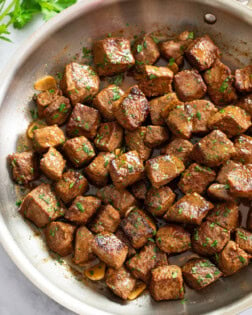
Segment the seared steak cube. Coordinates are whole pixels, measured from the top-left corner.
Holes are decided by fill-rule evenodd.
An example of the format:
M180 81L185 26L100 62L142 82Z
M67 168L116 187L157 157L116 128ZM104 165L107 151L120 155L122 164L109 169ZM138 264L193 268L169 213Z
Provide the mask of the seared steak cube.
M73 105L87 101L92 99L96 95L99 90L99 85L100 81L98 76L94 70L89 65L85 65L79 64L75 62L71 62L70 64L66 65L64 75L61 81L61 87L65 95L69 97Z
M120 222L120 215L118 211L113 206L108 204L101 207L98 212L91 224L91 230L95 233L99 233L105 231L112 232L112 233L116 231L118 226Z
M176 196L169 186L164 186L163 187L157 188L151 187L148 191L146 195L145 202L146 207L147 205L147 210L154 216L162 216L174 202Z
M121 98L115 103L113 108L115 117L121 126L128 130L133 130L139 127L144 121L147 117L149 110L149 104L145 96L141 90L136 85L129 88Z
M233 201L234 199L229 193L229 188L227 185L215 183L209 186L207 192L210 197L214 199L220 200Z
M158 67L150 65L145 65L141 66L141 71L138 77L139 83L139 87L146 96L149 97L157 96L166 94L167 93L172 92L172 88L171 85L173 78L173 73L169 68L165 67Z
M52 89L41 92L37 95L36 96L35 100L37 105L38 116L39 118L43 118L45 117L44 112L45 109L55 100L60 96L62 95L62 91L58 89Z
M109 86L101 90L96 96L93 101L93 105L101 114L104 118L110 121L114 120L115 119L113 111L113 107L114 103L120 99L124 94L124 91L117 86L115 85L109 85Z
M32 132L34 133L33 144L35 151L41 153L45 152L48 148L52 147L56 147L65 142L65 136L63 132L57 125L53 125L53 126L44 127L39 129L36 129Z
M217 177L217 181L222 184L227 184L227 176L229 172L237 168L240 164L235 162L231 160L228 160L220 169ZM228 189L228 186L227 187Z
M177 97L176 93L168 93L163 96L155 98L150 101L150 112L151 120L153 125L165 125L165 119L169 112L170 111L178 105L182 105L183 104Z
M121 217L123 217L128 208L136 204L136 200L134 197L130 192L125 189L118 189L114 186L113 185L109 185L104 187L97 191L97 197L101 199L103 203L108 204L110 204L115 208L119 210Z
M48 125L53 125L55 124L60 125L64 124L68 117L70 113L71 109L71 105L69 99L63 96L59 96L54 100L44 109L43 114Z
M103 123L100 125L94 141L95 146L101 151L110 152L114 151L115 149L120 147L123 139L123 130L121 126L116 122L106 122L108 123Z
M197 70L202 71L210 68L220 53L218 48L213 42L207 34L203 36L195 39L188 47L185 52L185 55L187 59L191 66L196 68Z
M126 263L127 267L135 278L140 279L147 283L149 282L151 274L151 270L156 267L161 266L168 265L167 257L165 253L159 250L159 248L154 244L151 244L144 246L139 253L129 259Z
M63 215L65 211L65 208L57 199L49 184L41 184L35 188L26 195L21 205L20 209L20 213L30 220L38 227L43 227L48 224L52 220L54 220Z
M179 189L185 194L189 193L196 192L199 194L203 194L209 185L209 184L215 180L216 174L212 169L208 167L202 166L196 163L193 163L184 171L178 184Z
M251 199L252 197L252 164L248 164L246 165L241 165L238 167L229 172L227 176L227 184L229 185L230 189L230 193L235 196L243 198L247 198Z
M125 38L115 37L109 37L111 38L106 38L98 41L94 43L93 51L94 57L94 62L97 68L97 71L100 76L107 76L126 71L129 68L134 65L135 61L130 48L130 44L129 40Z
M49 249L58 254L61 256L66 256L72 253L73 249L73 245L72 244L74 236L74 233L76 228L73 226L67 223L61 222L52 222L46 226L45 235L47 245Z
M84 164L86 164L95 156L95 152L93 147L89 140L84 136L80 136L80 137L71 138L66 141L63 147L63 149L66 154L68 158L76 167L80 167Z
M169 128L176 137L186 139L190 139L191 135L192 135L193 127L192 123L191 116L188 105L181 105L170 111L166 119L166 124L167 124Z
M190 155L193 148L193 144L187 140L179 138L175 138L177 139L172 140L169 144L161 149L161 154L170 155L172 155L176 157L182 161L184 163L185 163L190 159Z
M88 187L88 183L85 177L78 172L71 170L66 171L68 172L63 173L62 179L59 180L55 185L55 189L56 193L59 197L64 203L68 203L74 199L76 197L83 194L87 191Z
M161 266L154 269L151 272L150 293L154 299L154 300L158 301L165 300L170 300L183 299L184 295L183 281L181 269L179 266L173 265L167 266Z
M94 237L94 239L92 247L93 252L97 255L99 259L103 261L109 266L113 268L118 269L122 266L127 256L128 251L128 247L116 237L113 233L104 231L98 234Z
M250 254L252 254L252 233L247 230L243 228L237 228L236 231L235 237L235 241L238 245L239 247L245 251Z
M237 69L235 72L235 86L240 92L244 92L249 93L247 92L252 92L252 65L249 65L242 69Z
M214 209L209 213L206 219L211 222L213 222L217 224L222 227L232 231L238 227L239 223L239 210L237 204L233 202L222 202L224 203L219 203L215 205Z
M245 110L251 117L252 115L252 93L250 94L245 96L240 99L239 100L236 104L236 106L238 106Z
M147 147L144 142L147 131L147 127L143 126L142 126L133 131L126 131L125 134L125 140L127 148L131 151L135 150L136 151L138 152L139 156L143 161L147 160L150 156L151 152L151 148Z
M215 130L203 138L197 143L194 146L192 153L192 158L199 163L201 163L207 166L212 167L218 166L222 164L230 158L235 153L235 149L233 144L221 130Z
M200 225L202 221L210 210L213 209L214 206L204 198L195 192L196 193L187 194L181 198L172 206L168 210L164 217L166 220L176 222L194 224Z
M179 65L182 63L183 63L183 57L184 51L186 47L186 42L181 40L177 41L171 40L167 41L165 41L160 43L159 46L161 55L171 63L174 62Z
M235 90L233 86L233 78L231 74L231 70L218 59L214 63L211 69L206 71L203 76L205 81L207 85L207 91L211 100L212 100L214 104L222 106L223 105L232 103L237 100L237 95Z
M142 178L144 170L143 162L142 161L139 156L139 154L135 151L130 151L128 152L123 154L115 159L111 161L109 169L110 175L114 185L118 188L123 188L128 186L132 184Z
M90 219L96 212L97 210L101 205L101 200L96 197L92 196L77 196L74 200L70 207L66 210L65 214L65 218L75 223L80 224L86 224Z
M150 238L154 235L156 231L156 227L152 220L141 210L135 208L130 211L130 213L122 220L121 225L122 229L134 248L139 248L146 244L148 240L148 238Z
M199 290L204 288L218 280L222 275L222 273L210 260L202 258L191 258L182 268L182 270L183 276L187 284L192 288L196 290Z
M201 255L206 256L214 255L216 253L220 252L224 247L226 245L230 238L230 232L226 229L221 227L213 222L208 221L204 221L200 226L200 227L196 229L195 233L192 238L192 247L195 252Z
M126 236L122 229L120 228L118 228L115 234L121 241L127 245L128 249L128 255L126 256L130 257L135 255L136 254L136 250L135 249L131 244L129 240Z
M174 82L175 90L180 100L185 101L190 101L201 98L205 95L207 88L201 76L198 72L197 70L184 70L182 71L177 73L174 77Z
M46 176L53 180L59 180L62 176L65 166L66 162L60 152L58 152L55 148L51 147L50 147L47 153L44 154L42 159L40 161L40 168L44 173Z
M133 290L136 284L136 281L134 277L129 273L123 265L122 267L116 270L110 267L106 273L106 283L108 287L112 290L114 294L125 300L127 299L129 295Z
M178 225L169 225L161 227L157 232L156 237L156 243L157 245L160 249L168 254L179 253L183 252L190 249L191 247L191 240L190 233L188 232L182 227Z
M248 265L250 256L243 250L240 248L238 244L233 241L229 241L221 253L217 256L217 260L219 269L223 272L224 276L228 276L233 274L235 273L244 267Z
M145 145L146 145L151 148L153 148L159 146L168 140L169 136L168 130L164 127L160 126L156 126L148 125L147 127L145 136L144 141Z
M133 54L137 65L149 64L150 65L155 63L159 57L160 55L157 45L150 35L145 34L136 39L133 46Z
M146 169L147 175L149 179L154 187L158 188L168 183L178 176L184 171L185 167L182 161L175 156L171 155L164 155L162 156L158 156L151 159L146 162Z
M251 119L249 115L242 109L240 107L234 106L227 106L219 111L208 120L208 127L211 129L218 129L225 133L228 137L232 137L236 135L238 135L246 131L251 125Z
M74 252L73 262L78 265L81 265L86 263L95 259L95 257L93 253L92 252L92 244L94 236L93 235L85 226L82 226L77 229L75 237L75 241Z
M132 185L131 190L133 194L136 198L141 200L145 200L147 194L148 188L148 182L145 180L140 180Z
M252 137L243 134L236 138L234 142L236 152L233 158L235 160L242 163L247 164L252 163Z
M38 164L37 159L35 153L28 151L29 152L14 153L8 156L8 161L10 165L11 169L12 177L15 182L19 184L27 184L38 177Z
M84 136L90 139L92 139L96 136L98 125L99 127L100 120L100 116L99 111L91 107L77 103L72 112L68 122L66 128L67 135L71 137L78 136Z
M97 186L103 186L107 185L109 177L109 167L111 160L113 160L115 156L113 153L105 152L100 152L95 158L85 169L85 174L92 183Z

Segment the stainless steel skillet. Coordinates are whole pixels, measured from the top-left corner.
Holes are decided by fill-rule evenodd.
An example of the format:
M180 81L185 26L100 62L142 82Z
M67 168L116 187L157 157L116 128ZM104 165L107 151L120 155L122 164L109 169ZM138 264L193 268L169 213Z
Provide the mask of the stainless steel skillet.
M99 289L93 284L87 284L77 281L69 269L51 259L42 241L22 218L16 213L15 200L15 192L6 168L6 157L8 153L15 151L17 137L23 134L27 126L29 118L27 107L33 93L32 87L34 80L46 73L54 73L62 70L64 64L71 60L74 54L90 43L91 39L96 38L106 33L124 29L126 34L132 34L142 30L151 31L162 28L171 33L181 31L187 28L194 30L199 34L206 33L210 34L224 53L223 60L232 67L238 67L244 64L251 63L252 39L252 12L232 0L213 1L205 0L153 0L107 1L90 0L81 2L65 11L46 24L38 31L21 47L0 77L0 170L1 174L0 187L0 238L4 247L13 260L30 280L49 296L68 308L80 314L159 314L200 314L211 312L222 314L237 313L252 305L252 270L251 266L230 278L220 280L214 287L210 287L199 293L188 291L188 300L183 304L177 301L169 302L155 303L146 295L131 303L124 303L116 299L106 291ZM214 25L205 24L203 16L207 13L212 13L217 17L217 21Z

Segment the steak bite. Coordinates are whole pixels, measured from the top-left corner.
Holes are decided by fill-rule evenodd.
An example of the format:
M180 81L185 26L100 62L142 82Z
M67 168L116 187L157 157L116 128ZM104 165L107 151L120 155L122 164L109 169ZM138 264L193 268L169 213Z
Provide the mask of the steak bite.
M245 165L241 165L238 167L229 172L227 176L227 183L230 187L230 193L235 196L238 197L252 199L252 164L249 164Z
M55 125L53 124L61 125L65 123L70 113L71 109L71 105L69 99L63 96L59 96L49 104L43 111L43 117L45 117L45 119L48 125Z
M101 76L108 76L126 71L129 68L134 65L135 61L133 56L131 52L130 43L129 39L124 38L116 37L109 37L111 38L106 38L95 42L93 48L94 62L96 66L98 74Z
M112 232L112 233L116 231L118 226L120 222L120 213L112 206L108 204L109 205L103 205L99 210L96 216L92 222L90 228L94 233L99 233L105 231Z
M151 296L157 301L164 300L170 300L183 299L184 295L184 291L182 273L180 267L175 265L170 265L168 266L161 266L156 268L151 271L151 277L150 288L149 286Z
M77 196L74 200L70 207L66 210L65 214L65 218L70 221L79 224L86 224L94 214L95 214L97 210L101 205L101 200L93 196Z
M200 290L204 288L218 280L222 275L222 273L210 260L202 258L191 258L182 268L182 272L186 283L192 288L196 290Z
M140 158L144 161L148 159L150 157L152 149L147 146L146 146L144 141L146 136L147 131L147 127L143 126L142 126L133 131L126 131L125 134L125 142L128 149L128 150L132 151L134 150L138 152Z
M92 233L84 226L82 226L77 229L75 237L75 241L74 252L73 262L78 265L81 265L91 261L95 259L95 257L92 251L92 244L94 237Z
M149 282L151 275L151 270L159 266L163 266L168 265L167 257L165 253L159 250L159 248L154 244L148 244L150 245L146 245L140 250L139 254L137 254L129 259L126 263L127 267L135 278L140 279L146 283L150 283Z
M124 94L124 91L117 86L113 84L101 90L95 97L93 101L93 105L100 113L104 118L110 121L116 120L115 119L113 111L113 107L114 103L120 99Z
M252 65L248 65L242 69L236 69L235 74L235 86L238 91L247 93L252 92Z
M168 130L164 127L160 126L156 126L148 125L146 129L146 132L144 140L145 145L146 145L150 148L154 148L159 146L165 142L169 139L169 135Z
M136 248L140 248L146 244L148 240L148 238L150 238L154 235L156 231L156 227L152 220L141 210L136 208L133 208L130 212L121 222L121 227L124 232L126 236L130 241L133 247Z
M45 230L45 236L47 245L49 249L58 254L61 256L66 256L72 253L73 249L73 245L72 244L76 227L75 227L70 224L62 222L50 222L52 223L48 224Z
M157 45L151 37L150 35L144 34L135 40L132 50L136 63L137 67L139 65L147 64L151 65L155 63L156 62L160 55L159 50Z
M214 115L208 120L208 127L211 129L218 129L225 133L228 137L232 137L236 135L238 135L246 131L251 125L251 119L249 115L242 109L239 107L230 105L222 109Z
M84 136L79 136L81 137L77 137L67 140L64 145L63 149L68 158L76 167L80 167L84 164L86 164L95 156L95 152L93 147L90 141Z
M177 201L174 205L170 207L164 217L168 221L193 224L200 225L203 219L205 218L207 214L214 206L204 198L195 192L190 194L189 193L184 196Z
M214 255L216 253L220 252L224 247L230 239L230 233L231 232L226 229L219 226L219 225L209 221L205 221L196 229L195 233L192 238L192 247L195 252L201 255L206 256Z
M172 88L171 84L173 79L173 73L169 68L165 67L158 67L150 65L142 65L141 68L139 75L137 76L137 80L139 80L139 87L146 96L149 97L157 96L172 92Z
M218 130L214 130L209 134L207 135L194 145L191 156L196 162L201 163L207 166L212 167L218 166L222 164L235 154L235 149L233 144L222 131Z
M203 75L205 81L207 86L207 91L211 100L212 100L214 104L221 106L235 102L237 99L237 95L235 90L233 86L233 78L230 68L225 65L217 58L211 69L207 70Z
M180 253L190 249L191 247L191 240L190 233L188 232L182 227L178 225L168 225L162 227L157 231L156 238L156 243L159 248L163 251L168 254Z
M133 290L136 284L136 281L134 277L129 273L123 265L122 267L116 270L112 268L109 268L106 273L106 283L108 287L112 290L114 294L118 296L124 300L126 300L130 294Z
M8 156L8 162L10 166L11 170L12 177L15 182L21 185L23 184L27 184L31 181L36 179L38 176L38 163L37 158L34 152L30 151L26 151L28 152L14 153Z
M65 211L65 208L58 200L50 185L42 183L27 194L24 199L21 205L20 209L20 213L25 217L30 220L38 227L43 227L47 225L51 220L54 220L63 215Z
M125 189L118 189L113 185L109 185L102 188L97 191L97 197L101 199L104 204L110 204L115 208L119 210L121 217L123 217L125 213L131 206L135 205L136 201L134 197L130 192Z
M208 188L207 193L209 196L210 197L214 199L221 200L229 201L233 201L234 199L229 193L229 188L227 185L215 183L213 184L211 184Z
M89 65L85 65L79 64L75 62L71 62L70 64L66 65L64 75L60 83L61 88L65 94L70 98L72 104L74 105L90 100L98 93L100 81L98 76L94 70Z
M176 197L176 196L169 186L164 186L163 187L157 188L151 187L148 191L146 195L145 202L147 209L153 216L162 216L168 209L173 203Z
M176 138L173 140L166 146L161 149L161 154L170 155L172 155L176 157L182 161L184 163L188 162L188 161L190 158L191 152L193 148L193 144L189 141L184 139L178 138Z
M181 40L170 40L162 42L159 45L160 52L162 56L163 57L169 61L169 63L173 63L175 62L178 66L182 64L183 62L183 56L186 45L185 47L186 42Z
M115 122L109 122L100 124L99 128L94 141L95 146L101 151L110 152L114 151L115 149L120 147L123 139L123 129L118 123L114 121Z
M236 151L235 155L234 155L233 159L239 162L246 164L252 163L252 137L242 134L244 135L241 135L235 139L234 143Z
M243 228L237 228L236 231L235 237L235 241L238 245L239 247L245 251L250 254L252 254L252 233L247 230Z
M185 170L181 176L180 180L178 184L179 189L185 194L189 193L196 192L199 194L203 194L209 185L209 184L215 180L216 174L212 169L208 167L202 166L196 163L193 163Z
M34 150L40 153L41 153L45 152L48 148L52 147L56 147L64 143L65 141L65 137L64 133L57 125L53 125L53 126L44 127L39 129L36 129L32 132L34 133L33 144Z
M216 59L218 57L219 57L220 52L218 48L213 42L208 35L204 35L204 36L196 38L188 47L185 52L185 55L188 61L192 67L197 69L199 71L203 71L210 68Z
M175 90L180 100L185 101L190 101L201 98L205 95L207 88L201 76L198 72L197 70L185 70L178 72L174 77L174 84Z
M40 168L44 173L46 176L53 180L57 180L61 179L65 166L66 162L60 152L55 149L56 148L50 147L47 153L44 154L42 159L40 161Z
M224 203L219 203L215 205L214 209L209 213L206 219L207 220L211 222L213 222L224 228L228 230L233 231L238 227L239 223L239 210L237 204L233 202L222 202Z
M183 104L177 97L176 93L171 92L160 97L155 98L150 101L150 112L151 120L153 125L165 125L165 119L169 112L178 105L182 105Z
M93 139L96 135L98 127L100 123L100 116L99 111L91 107L77 103L79 104L76 104L72 112L66 127L66 131L67 135L71 137L80 136L84 136L90 139Z
M250 94L243 96L245 97L240 98L236 104L236 106L238 106L245 110L251 117L252 115L252 93Z
M63 173L62 179L59 180L55 185L55 189L56 193L59 197L64 203L68 203L74 199L76 197L85 193L88 189L88 183L85 177L78 172L71 170L66 171L68 172Z
M136 129L144 122L148 115L149 109L149 104L144 94L136 84L128 89L122 97L116 102L115 102L113 107L114 115L117 120L122 127L128 130L132 130Z
M145 180L141 180L135 183L131 186L131 190L133 194L135 197L136 198L141 200L145 200L149 186L149 183Z
M127 245L128 249L128 254L127 256L128 258L135 255L136 254L136 250L135 249L131 244L129 240L126 236L122 229L119 227L116 232L115 234L121 241Z
M143 175L144 170L144 166L142 160L141 160L137 151L130 151L128 152L123 154L111 161L109 169L110 175L114 185L119 189L124 188L128 186L141 179Z
M93 252L97 255L99 259L106 263L109 266L113 268L118 269L122 266L127 256L128 251L128 247L116 237L113 233L104 231L96 235L93 242L92 247Z
M39 118L43 118L45 117L44 112L45 109L54 101L60 96L62 96L62 91L59 89L51 89L42 92L37 95L36 95L35 99L37 106L38 116Z
M223 272L224 276L228 276L233 274L240 270L242 268L248 265L250 256L243 250L240 248L238 244L233 241L229 241L223 250L219 255L218 253L217 260L219 269Z
M110 163L115 157L116 156L112 153L106 152L100 152L93 160L85 169L85 174L89 180L90 182L99 187L107 185L109 177L109 167Z
M223 184L227 184L227 178L228 173L234 169L236 169L240 164L235 162L231 160L228 160L220 169L218 175L216 179L219 183ZM228 185L227 186L227 188L229 188Z
M155 188L158 188L169 183L170 182L184 171L185 167L182 161L175 156L171 155L165 155L161 156L158 156L151 159L146 162L146 172L148 177L152 184Z

